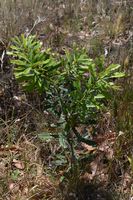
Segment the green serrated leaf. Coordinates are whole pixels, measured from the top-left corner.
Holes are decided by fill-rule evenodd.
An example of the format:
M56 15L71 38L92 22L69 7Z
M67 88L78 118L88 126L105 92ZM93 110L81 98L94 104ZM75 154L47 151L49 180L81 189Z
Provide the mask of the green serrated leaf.
M125 76L125 73L120 72L116 72L109 78L121 78Z
M96 99L102 99L106 97L102 94L99 94L94 97Z

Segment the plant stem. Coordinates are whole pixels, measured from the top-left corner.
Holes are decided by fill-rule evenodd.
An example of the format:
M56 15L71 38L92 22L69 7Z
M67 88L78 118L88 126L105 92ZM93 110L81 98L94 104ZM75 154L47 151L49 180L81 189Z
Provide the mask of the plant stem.
M96 142L93 141L85 138L80 135L78 131L77 131L75 127L72 128L72 129L74 133L77 138L78 142L82 142L92 146L96 146Z

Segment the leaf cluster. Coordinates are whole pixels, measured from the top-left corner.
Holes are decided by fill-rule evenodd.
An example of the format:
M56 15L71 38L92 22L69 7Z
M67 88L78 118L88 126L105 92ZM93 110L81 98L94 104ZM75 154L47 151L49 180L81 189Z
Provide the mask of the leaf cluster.
M104 59L101 57L94 60L88 57L88 55L84 49L79 49L75 47L70 51L66 50L65 55L59 58L58 56L54 57L52 52L48 49L46 50L42 50L42 44L37 40L35 36L26 37L22 34L21 37L15 37L12 41L13 44L10 47L9 55L12 55L11 62L14 66L14 73L17 80L21 82L22 86L29 91L37 91L41 93L45 92L48 105L50 109L60 117L59 124L62 124L64 130L63 133L59 134L59 141L62 146L66 147L66 140L71 147L74 141L73 136L71 133L73 131L76 137L78 142L84 142L93 145L93 142L84 138L82 138L75 128L79 123L86 123L86 120L91 120L96 118L97 114L105 105L106 101L110 98L111 90L117 89L115 84L114 79L120 78L124 76L124 72L119 72L120 65L116 64L112 64L107 67L104 64Z
M56 73L55 71L59 64L53 56L49 48L45 51L42 50L42 43L35 38L37 37L30 35L32 36L26 37L22 34L20 38L16 36L16 37L12 39L12 44L10 47L11 50L7 53L12 56L15 59L11 59L11 63L14 64L14 74L17 80L22 83L22 85L27 91L31 91L36 90L41 94L44 90L48 90L49 84L51 84L52 80Z

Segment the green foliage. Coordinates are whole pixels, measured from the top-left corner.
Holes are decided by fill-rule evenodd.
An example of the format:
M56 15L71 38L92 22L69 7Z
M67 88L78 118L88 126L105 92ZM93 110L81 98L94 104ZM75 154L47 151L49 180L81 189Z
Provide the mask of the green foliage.
M133 159L130 155L130 158L129 156L127 157L130 164L130 166L133 173Z
M58 106L55 106L60 110L62 114L62 119L64 115L64 120L65 126L64 126L66 137L69 142L70 132L73 131L76 137L78 142L84 142L90 145L94 145L93 141L89 140L89 138L83 138L78 132L75 128L78 124L83 123L90 122L95 120L99 111L104 108L105 104L107 100L111 95L111 90L117 88L114 82L114 78L124 77L124 73L118 72L120 65L116 64L112 64L107 67L104 66L104 62L100 63L102 58L96 60L90 59L84 49L79 50L79 49L75 47L73 51L67 51L63 58L62 65L62 69L59 75L57 87L56 89L57 91Z
M25 38L23 34L20 38L16 37L13 39L13 43L10 54L14 57L11 61L15 66L14 71L16 79L22 82L23 86L30 91L36 90L40 92L46 91L47 104L49 105L49 109L58 115L60 118L58 125L62 126L62 133L58 133L57 137L61 147L65 148L69 147L71 149L72 157L75 157L74 147L76 144L76 142L82 142L86 143L90 145L96 144L88 138L89 137L85 138L78 133L76 126L81 123L85 123L92 120L95 120L98 113L101 109L103 109L108 98L110 98L111 90L117 88L115 84L114 79L123 77L124 73L119 72L120 65L116 64L112 64L106 68L104 65L104 60L102 57L96 60L90 59L84 49L79 50L78 48L75 48L71 51L66 51L64 56L60 58L60 62L58 62L53 58L52 53L48 50L42 51L42 47L39 41L33 36L26 37ZM40 138L46 141L56 137L52 135L45 134L40 134Z
M14 73L17 80L21 82L23 87L27 90L30 91L36 90L40 92L42 92L45 90L47 90L52 81L53 76L55 76L56 72L56 68L58 68L59 62L58 62L53 58L52 54L49 49L45 51L42 50L42 46L41 42L37 40L35 36L32 36L26 37L22 34L21 37L16 37L12 39L13 46L12 44L10 47L11 51L7 53L15 58L11 60L11 63L15 65L14 69Z
M14 181L18 180L18 179L20 175L20 171L17 169L13 171L12 171L11 175L11 179Z
M117 71L121 66L113 64L108 67L101 66L96 64L94 60L89 58L85 51L85 50L74 49L74 51L70 52L66 51L66 55L64 56L62 64L63 66L58 78L58 84L56 84L58 93L57 93L59 100L61 108L63 114L69 118L72 123L83 122L85 121L86 117L91 116L97 112L100 108L103 108L105 101L110 97L111 89L117 88L114 82L114 78L123 77L125 74Z

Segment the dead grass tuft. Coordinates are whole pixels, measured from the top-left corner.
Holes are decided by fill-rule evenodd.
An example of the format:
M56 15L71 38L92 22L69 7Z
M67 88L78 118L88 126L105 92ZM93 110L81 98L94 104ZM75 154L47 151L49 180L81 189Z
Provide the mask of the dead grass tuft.
M32 142L33 141L28 141L28 140L24 134L18 141L17 144L16 149L11 147L7 149L5 146L2 151L0 157L1 157L0 168L0 196L4 199L16 200L17 199L21 200L25 199L30 200L43 199L47 199L51 200L56 199L60 199L59 195L58 186L58 181L53 179L50 175L46 173L45 168L41 162L41 160L39 157L39 148L35 146Z

